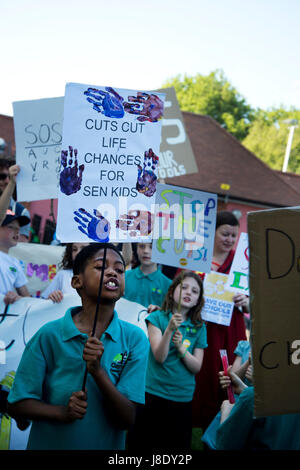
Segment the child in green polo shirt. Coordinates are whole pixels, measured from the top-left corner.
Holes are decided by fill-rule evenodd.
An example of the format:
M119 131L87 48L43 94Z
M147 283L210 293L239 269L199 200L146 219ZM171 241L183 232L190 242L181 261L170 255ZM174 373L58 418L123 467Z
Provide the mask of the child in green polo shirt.
M141 265L136 268L126 271L125 276L126 285L125 290L124 297L128 300L136 302L148 308L150 304L161 306L170 285L172 281L159 270L156 263L151 260L152 250L152 243L139 243L137 246L137 255Z
M174 279L169 289L162 306L162 310L156 310L148 316L146 320L151 348L150 348L146 380L146 398L145 407L140 409L137 418L136 423L129 436L129 448L133 450L142 449L146 450L179 449L188 450L191 444L192 420L192 400L195 387L195 374L199 372L202 365L204 350L207 346L206 327L201 318L201 311L204 304L202 279L192 271L185 271Z
M75 259L73 269L72 287L78 290L83 305L69 309L63 318L46 324L29 341L23 354L8 400L8 413L15 418L21 417L33 421L27 448L32 449L75 450L80 449L125 449L125 431L134 422L136 403L144 403L145 370L148 354L148 341L143 331L135 325L119 320L114 308L116 301L123 295L125 266L122 256L113 244L92 244L82 249ZM95 335L91 337L97 304L100 279L104 257L104 246L106 250L106 258L99 311L96 324ZM81 391L86 367L88 372L85 391Z

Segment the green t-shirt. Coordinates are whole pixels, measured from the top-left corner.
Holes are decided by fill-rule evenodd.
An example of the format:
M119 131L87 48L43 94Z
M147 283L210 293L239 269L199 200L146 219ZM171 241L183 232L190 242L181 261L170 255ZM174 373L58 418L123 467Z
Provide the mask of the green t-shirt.
M158 269L154 272L146 275L141 271L140 267L136 268L125 272L125 288L124 297L128 300L136 302L148 308L149 304L153 304L161 306L170 285L173 282Z
M195 375L189 371L181 359L179 358L177 350L171 339L169 353L163 364L157 363L150 347L147 372L146 377L146 392L160 396L166 399L181 402L187 402L192 400L195 387ZM207 348L207 342L206 327L204 323L199 327L195 327L189 318L180 325L179 329L183 337L183 342L186 342L188 351L192 354L195 348ZM161 330L162 335L166 329L172 314L161 311L155 311L148 316L145 321L149 322Z

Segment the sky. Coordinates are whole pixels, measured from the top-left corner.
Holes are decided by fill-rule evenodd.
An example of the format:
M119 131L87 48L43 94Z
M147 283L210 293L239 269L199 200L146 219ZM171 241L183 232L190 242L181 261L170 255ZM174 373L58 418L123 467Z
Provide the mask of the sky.
M141 90L153 90L161 87L167 79L180 75L206 75L217 69L222 69L227 79L252 107L267 109L280 106L300 108L300 27L300 0L184 0L138 0L53 0L49 1L25 0L15 0L11 2L1 2L0 15L0 55L1 61L0 114L13 115L12 102L17 101L63 96L67 82Z

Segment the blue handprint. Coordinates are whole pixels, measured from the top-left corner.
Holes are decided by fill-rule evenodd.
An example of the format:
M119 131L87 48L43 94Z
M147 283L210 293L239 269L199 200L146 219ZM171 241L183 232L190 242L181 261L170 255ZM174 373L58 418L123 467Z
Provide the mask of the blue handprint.
M78 167L77 154L77 149L74 149L74 167L73 164L73 147L69 146L69 152L70 156L69 161L67 161L68 155L68 150L61 150L61 164L63 168L60 174L60 188L63 193L67 195L73 194L79 191L81 187L82 179L82 175L84 170L84 166L83 164ZM71 165L68 167L67 165Z
M117 118L122 118L124 115L124 111L123 104L124 98L119 95L113 88L109 87L105 87L106 92L95 88L89 88L84 93L87 97L87 101L93 104L93 109L103 114L108 117Z
M83 208L79 208L78 211L74 211L74 220L79 224L78 227L79 230L86 235L91 239L98 242L103 242L105 243L109 241L110 225L109 221L103 217L95 208L93 211L94 217L87 211Z

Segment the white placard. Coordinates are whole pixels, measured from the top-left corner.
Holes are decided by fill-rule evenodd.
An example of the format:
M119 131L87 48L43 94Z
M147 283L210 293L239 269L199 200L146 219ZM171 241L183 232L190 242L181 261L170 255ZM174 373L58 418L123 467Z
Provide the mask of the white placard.
M17 196L19 201L31 201L57 198L60 166L60 159L62 136L63 106L64 97L35 100L13 102L15 139L16 145L16 163L20 166L21 170L17 178Z
M155 213L155 225L153 234L152 257L152 261L166 265L172 266L204 272L210 272L213 252L217 204L217 195L192 189L162 184L157 184L157 191Z
M205 305L201 312L201 315L204 320L223 325L228 326L230 325L234 304L232 300L234 294L226 289L226 284L229 277L225 274L211 271L210 273L205 275L204 282L204 293Z
M248 234L243 232L240 235L236 251L229 274L226 288L231 291L244 294L249 295L249 253Z
M13 256L19 260L23 268L28 281L27 287L30 294L35 297L39 297L53 279L59 269L66 247L62 246L27 243L21 243L21 242L9 250L9 255Z
M138 241L142 238L144 242L151 239L151 206L155 201L158 166L158 159L161 137L161 124L163 113L164 94L154 94L138 91L71 83L66 86L64 105L64 117L58 207L57 236L62 242L77 242Z

